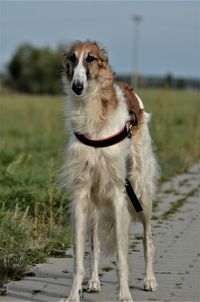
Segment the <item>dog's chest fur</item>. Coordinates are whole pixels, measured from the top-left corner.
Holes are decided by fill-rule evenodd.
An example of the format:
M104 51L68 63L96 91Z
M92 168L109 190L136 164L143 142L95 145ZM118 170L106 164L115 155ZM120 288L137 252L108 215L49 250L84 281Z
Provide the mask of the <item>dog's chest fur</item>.
M81 145L81 143L75 143L72 153L70 157L70 166L68 177L68 184L73 196L74 196L74 192L77 197L79 196L85 197L89 199L96 204L103 206L106 202L106 204L113 199L114 193L113 189L116 185L122 188L122 191L126 175L126 160L127 146L125 146L121 149L115 146L109 148L109 149L113 148L112 153L107 150L99 150L85 146Z
M85 195L90 195L93 200L104 199L108 200L112 196L111 188L113 188L113 184L123 186L126 176L126 163L130 148L130 140L126 139L119 143L110 147L102 148L98 149L86 146L76 140L73 133L71 133L68 150L68 171L71 171L68 174L69 187L77 187L78 191ZM71 118L73 131L77 130L95 137L97 139L101 139L114 134L123 128L129 117L126 103L120 89L116 88L118 103L116 108L110 113L108 118L99 126L100 121L95 117L97 116L95 111L98 110L98 102L91 105L91 102L95 102L95 100L89 100L86 105L81 107L71 103ZM94 109L94 113L90 111Z

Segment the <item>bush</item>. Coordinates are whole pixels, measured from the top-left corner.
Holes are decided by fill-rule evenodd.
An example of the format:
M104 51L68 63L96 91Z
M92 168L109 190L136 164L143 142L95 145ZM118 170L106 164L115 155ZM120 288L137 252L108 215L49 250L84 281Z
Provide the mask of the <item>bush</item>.
M37 263L44 262L47 256L66 256L66 250L70 245L69 228L52 224L51 227L43 222L38 213L34 218L29 215L29 206L23 213L17 204L14 211L12 210L6 210L2 207L0 210L0 219L1 223L0 234L0 281L7 282L11 280L20 280L25 274L30 273L30 266ZM0 284L0 291L1 289L1 282Z
M1 243L0 248L0 279L7 282L11 278L16 280L20 278L24 271L26 265L24 257L22 251L28 249L30 244L31 230L31 225L27 217L27 211L23 214L19 212L18 208L17 206L14 212L8 211L0 210L0 217L1 221L0 236Z
M59 48L55 51L47 47L41 48L34 47L30 44L24 44L17 49L7 66L7 70L5 79L4 84L9 87L16 90L28 93L37 94L56 94L61 92L61 87L60 82L62 66L62 53Z

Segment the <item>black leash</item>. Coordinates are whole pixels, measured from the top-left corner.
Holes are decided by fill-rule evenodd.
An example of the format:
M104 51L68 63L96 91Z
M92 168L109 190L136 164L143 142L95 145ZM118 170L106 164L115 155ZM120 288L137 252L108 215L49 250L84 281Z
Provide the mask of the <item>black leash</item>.
M135 209L137 213L143 211L143 209L133 189L131 185L131 184L127 178L126 180L126 184L125 184L127 195L128 193L129 198L132 203L132 204Z

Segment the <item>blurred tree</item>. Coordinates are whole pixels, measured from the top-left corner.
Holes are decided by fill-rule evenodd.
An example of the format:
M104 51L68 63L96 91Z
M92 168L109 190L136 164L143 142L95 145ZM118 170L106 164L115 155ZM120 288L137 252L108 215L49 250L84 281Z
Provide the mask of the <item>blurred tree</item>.
M176 88L181 89L185 89L187 86L186 80L185 80L181 78L180 78L176 80Z
M173 78L172 74L169 73L165 76L164 81L164 87L168 88L172 88L173 86L174 79Z
M60 93L62 89L60 83L61 74L62 66L62 53L61 49L53 50L47 47L41 48L34 47L30 44L24 44L18 48L11 59L7 66L7 74L5 78L5 84L10 87L17 90L24 92L36 94L53 94Z

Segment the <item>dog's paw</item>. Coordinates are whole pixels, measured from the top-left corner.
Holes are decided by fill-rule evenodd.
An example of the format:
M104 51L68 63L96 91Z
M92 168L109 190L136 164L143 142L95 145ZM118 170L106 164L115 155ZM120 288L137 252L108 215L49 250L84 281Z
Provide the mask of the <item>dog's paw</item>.
M156 291L157 287L157 285L155 277L154 276L151 278L145 278L144 283L144 290L147 291Z
M63 299L61 299L60 302L79 302L80 300L79 299L77 300L78 299L65 298Z
M133 299L130 297L132 296L128 297L127 297L120 300L120 302L133 302Z
M124 295L120 298L120 302L133 302L133 300L130 293L126 293L128 294Z
M99 292L100 290L100 283L99 279L95 279L95 280L90 279L88 282L87 288L87 292Z
M64 298L59 301L61 302L80 302L80 298L83 297L82 290L81 291L80 289L78 294L71 295L67 298Z

